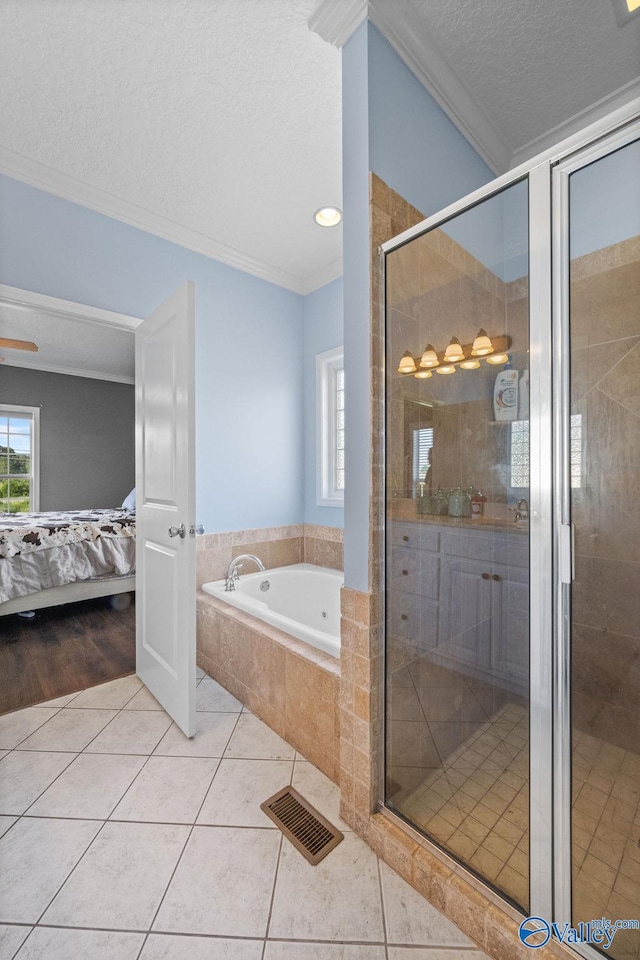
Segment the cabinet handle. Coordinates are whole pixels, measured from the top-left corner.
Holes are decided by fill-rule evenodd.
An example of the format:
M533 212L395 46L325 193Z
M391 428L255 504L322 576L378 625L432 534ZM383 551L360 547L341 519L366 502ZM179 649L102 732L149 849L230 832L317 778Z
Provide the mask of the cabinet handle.
M485 580L489 580L490 578L490 574L483 572L481 575L482 579Z
M408 542L409 541L409 537L408 535L404 535L402 539L403 539L404 542Z
M404 614L401 615L401 620L405 621L408 620L408 615Z
M500 582L502 578L498 575L497 574L493 574L491 579L497 582Z
M402 575L407 576L408 574L408 570L404 569L402 571Z

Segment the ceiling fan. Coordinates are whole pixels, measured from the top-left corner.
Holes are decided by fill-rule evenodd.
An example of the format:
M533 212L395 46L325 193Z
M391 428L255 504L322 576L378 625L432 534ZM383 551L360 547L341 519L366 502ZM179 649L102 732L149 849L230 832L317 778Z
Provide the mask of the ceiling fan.
M33 352L37 352L39 348L34 342L14 339L4 337L0 337L0 347L4 347L8 349L23 350ZM5 358L0 356L0 362L4 362Z

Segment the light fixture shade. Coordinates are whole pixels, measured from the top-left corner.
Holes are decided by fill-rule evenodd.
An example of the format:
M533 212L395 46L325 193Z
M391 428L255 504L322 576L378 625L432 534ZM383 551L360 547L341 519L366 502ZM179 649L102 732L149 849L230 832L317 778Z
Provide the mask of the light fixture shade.
M414 373L414 377L420 379L425 379L430 378L434 375L431 370L419 369Z
M454 374L456 371L456 367L450 364L445 365L437 366L436 371L438 374L447 375Z
M485 356L493 352L494 348L492 343L485 330L481 328L473 343L471 352L472 356Z
M480 367L480 361L477 359L468 359L461 362L459 366L463 369L468 370L476 369Z
M509 361L508 355L504 353L500 353L485 357L487 363L492 364L503 364Z
M324 227L331 227L336 226L342 221L342 213L339 208L331 206L324 206L315 211L314 215L314 219L317 224Z
M399 373L406 374L414 373L416 370L415 360L409 351L405 351L399 363L398 370Z
M438 357L434 347L429 343L425 348L420 360L420 367L425 368L430 368L437 367L439 363Z
M445 351L444 356L444 360L453 363L460 361L464 359L464 352L460 343L456 337L452 337L450 342Z

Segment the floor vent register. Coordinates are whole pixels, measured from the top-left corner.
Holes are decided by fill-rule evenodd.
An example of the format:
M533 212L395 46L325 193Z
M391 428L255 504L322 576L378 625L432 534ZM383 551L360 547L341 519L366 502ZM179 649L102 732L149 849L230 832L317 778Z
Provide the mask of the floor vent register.
M292 843L312 865L316 865L345 838L343 834L338 830L305 800L294 788L287 786L280 790L270 798L261 804L261 809L281 830Z

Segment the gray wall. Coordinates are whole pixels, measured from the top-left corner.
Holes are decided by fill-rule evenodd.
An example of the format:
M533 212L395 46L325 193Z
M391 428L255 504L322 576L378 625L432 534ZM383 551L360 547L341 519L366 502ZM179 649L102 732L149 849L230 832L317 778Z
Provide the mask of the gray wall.
M4 366L0 367L0 402L40 407L40 510L45 511L119 506L135 483L135 405L133 385Z

